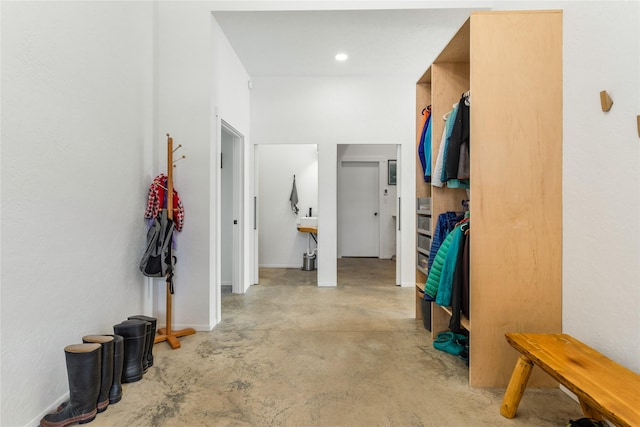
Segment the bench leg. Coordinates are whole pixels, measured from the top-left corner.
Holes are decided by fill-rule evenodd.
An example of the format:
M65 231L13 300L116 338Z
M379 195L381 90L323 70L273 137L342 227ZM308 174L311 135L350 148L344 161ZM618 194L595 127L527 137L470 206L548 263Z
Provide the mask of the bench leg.
M504 396L500 410L501 415L507 418L513 418L516 414L520 401L522 397L531 373L533 367L533 363L529 359L524 356L520 356L515 366L509 383Z
M603 420L603 416L598 411L593 408L586 402L580 397L578 397L579 402L582 410L585 417L593 419L602 421Z

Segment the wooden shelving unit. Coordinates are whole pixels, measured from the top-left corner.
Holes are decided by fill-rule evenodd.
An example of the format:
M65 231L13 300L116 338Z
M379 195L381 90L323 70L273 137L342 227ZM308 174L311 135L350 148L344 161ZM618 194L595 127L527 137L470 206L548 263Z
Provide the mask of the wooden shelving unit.
M423 124L423 118L422 113L425 108L431 104L431 75L430 69L425 72L416 85L416 153L420 141ZM426 281L427 273L427 269L420 266L417 259L420 253L424 253L417 248L416 255L416 319L423 319L422 313L421 300L424 295L424 285ZM421 163L417 155L416 156L416 203L419 198L431 197L431 187L428 183L424 182L424 178ZM421 209L417 203L416 208L416 217L423 215L432 215L430 210ZM419 248L418 238L425 231L417 228L416 239L414 247Z
M562 328L561 300L562 296L562 11L474 12L416 84L417 130L421 125L421 109L430 103L432 110L432 158L435 162L445 122L443 118L466 90L471 92L470 156L471 160L470 308L468 318L462 319L462 326L470 331L469 384L475 387L506 387L517 356L504 340L506 332L560 333ZM432 187L417 179L416 197L431 197L432 229L440 213L460 210L460 201L468 198L466 190ZM432 306L432 335L448 329L450 308ZM554 381L534 373L530 381L532 386L555 386ZM424 285L425 273L418 268L416 283ZM418 161L418 178L422 169Z

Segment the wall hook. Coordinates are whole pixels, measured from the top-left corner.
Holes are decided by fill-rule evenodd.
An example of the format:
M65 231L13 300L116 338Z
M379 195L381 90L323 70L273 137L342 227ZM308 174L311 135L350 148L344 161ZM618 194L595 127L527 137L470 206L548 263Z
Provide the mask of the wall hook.
M603 112L608 112L611 108L613 104L613 101L608 94L606 90L600 92L600 96L601 106Z

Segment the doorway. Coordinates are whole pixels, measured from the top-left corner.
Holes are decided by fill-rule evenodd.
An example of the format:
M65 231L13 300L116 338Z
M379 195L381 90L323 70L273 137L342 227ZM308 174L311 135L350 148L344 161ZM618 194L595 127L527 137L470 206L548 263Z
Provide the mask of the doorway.
M243 293L243 272L244 264L242 254L243 228L240 222L243 210L243 172L243 136L222 120L221 127L221 157L220 161L221 173L220 213L221 217L220 247L220 280L221 292Z
M322 216L318 201L318 147L314 144L262 144L255 146L255 189L257 196L257 261L258 271L256 276L259 281L260 269L295 269L299 270L303 267L304 255L310 252L316 254L317 245L315 239L322 238L298 229L303 217L312 216L317 218ZM290 201L294 182L296 187L297 203L297 212ZM317 269L304 272L308 276L317 277Z
M397 177L397 168L395 174L389 174L394 169L389 166L399 166L400 146L396 144L337 144L337 236L336 245L338 258L351 257L370 257L393 261L396 266L396 284L400 283L399 259L400 255L397 244L400 233L400 224L398 220L399 208L400 181ZM364 245L365 248L351 249L350 245Z

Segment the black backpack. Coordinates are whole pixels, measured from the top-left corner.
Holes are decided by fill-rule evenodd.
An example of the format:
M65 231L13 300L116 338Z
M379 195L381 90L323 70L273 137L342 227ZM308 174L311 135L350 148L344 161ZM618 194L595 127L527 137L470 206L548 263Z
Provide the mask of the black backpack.
M168 219L167 210L163 209L160 213L154 220L154 222L147 232L147 247L141 259L139 267L141 271L145 276L152 277L164 277L171 272L171 246L174 224L172 220Z

